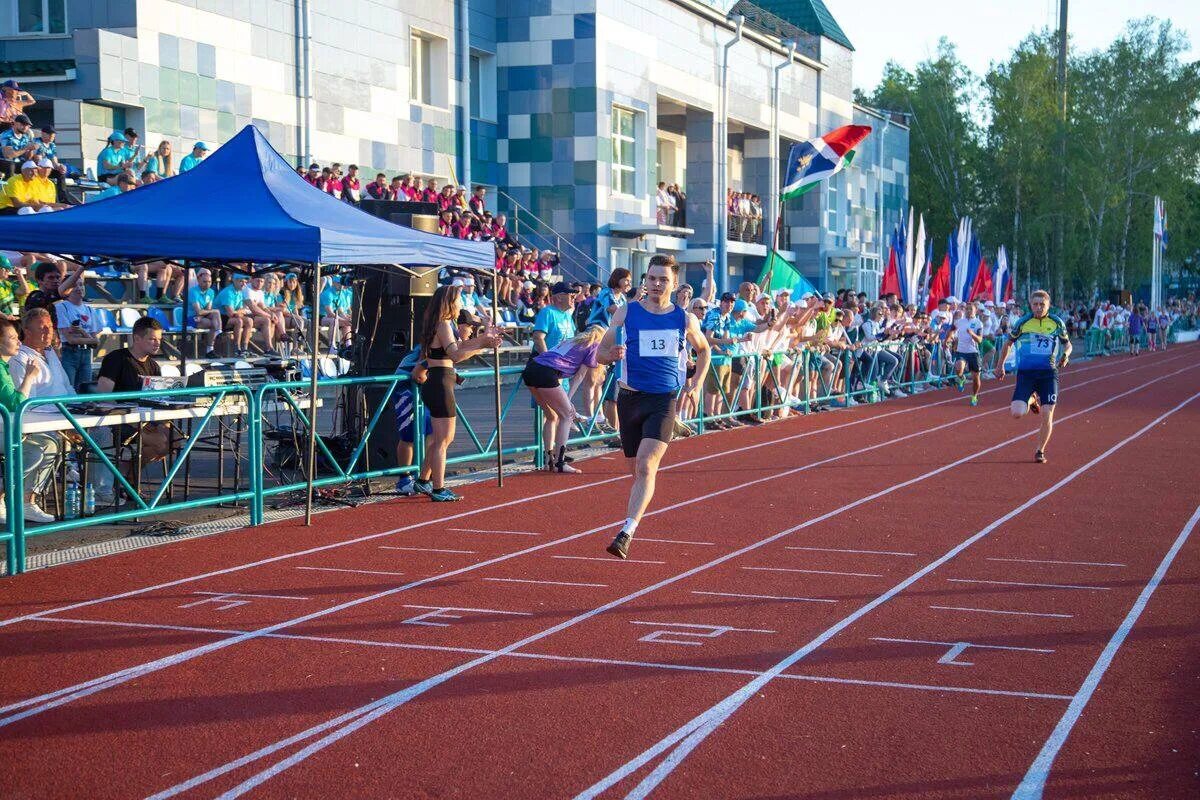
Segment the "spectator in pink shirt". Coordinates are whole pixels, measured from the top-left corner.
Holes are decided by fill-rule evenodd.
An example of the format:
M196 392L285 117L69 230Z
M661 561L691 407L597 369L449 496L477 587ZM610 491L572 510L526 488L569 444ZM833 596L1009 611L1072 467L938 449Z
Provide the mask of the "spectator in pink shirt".
M429 178L423 191L420 198L423 202L432 203L438 201L439 192L436 179Z
M344 181L342 175L340 163L334 163L330 169L330 175L323 189L337 199L341 199L344 188Z
M486 209L485 199L486 189L483 185L475 185L472 196L469 201L469 206L471 210L477 214L482 215Z
M438 204L440 210L455 209L455 199L454 190L452 186L448 184L443 187L442 191L438 196Z
M366 185L366 191L369 197L376 200L390 200L394 198L391 190L387 183L385 173L380 172L376 175L375 180Z
M357 165L352 164L347 168L347 173L343 181L343 199L349 202L356 204L361 201L361 188Z
M440 212L439 227L439 233L444 236L450 236L454 235L454 222L452 209L444 209Z
M321 167L316 163L309 164L308 171L303 176L305 181L314 186L318 186L322 174Z
M499 212L495 217L492 223L492 235L495 240L503 242L508 240L508 236L506 226L507 219L505 214Z

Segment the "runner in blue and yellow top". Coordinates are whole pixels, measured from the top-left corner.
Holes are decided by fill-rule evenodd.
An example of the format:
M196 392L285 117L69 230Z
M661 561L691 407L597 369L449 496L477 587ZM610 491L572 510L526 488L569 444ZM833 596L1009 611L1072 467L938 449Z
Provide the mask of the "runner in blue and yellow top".
M1037 414L1043 411L1038 448L1034 456L1037 463L1046 463L1045 451L1052 433L1054 408L1058 398L1058 369L1067 366L1072 347L1065 323L1059 316L1050 314L1050 295L1040 289L1032 294L1030 302L1032 313L1024 315L1012 326L998 359L997 377L1003 379L1005 375L1004 364L1011 346L1016 343L1016 381L1011 407L1013 417L1019 419L1030 411Z

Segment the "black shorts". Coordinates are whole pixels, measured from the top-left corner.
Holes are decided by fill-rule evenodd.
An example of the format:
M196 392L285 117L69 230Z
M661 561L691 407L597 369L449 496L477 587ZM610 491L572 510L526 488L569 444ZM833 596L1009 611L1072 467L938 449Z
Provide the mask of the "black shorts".
M531 358L527 363L522 376L522 380L527 387L544 389L555 388L559 387L562 377L560 373L552 368L538 363Z
M456 374L454 367L429 367L427 371L427 377L424 383L420 384L420 394L422 402L432 418L456 418L455 392Z
M955 361L964 361L969 371L973 373L980 373L978 357L978 353L969 353L955 352L954 357Z
M617 409L622 447L625 457L635 458L642 441L648 439L669 443L672 437L676 416L676 393L645 393L621 387L617 399Z

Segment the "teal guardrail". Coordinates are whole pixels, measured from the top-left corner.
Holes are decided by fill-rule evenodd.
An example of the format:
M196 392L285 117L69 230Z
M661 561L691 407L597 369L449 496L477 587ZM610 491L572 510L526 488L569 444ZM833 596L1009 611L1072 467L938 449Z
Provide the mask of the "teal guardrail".
M0 407L0 418L5 430L7 518L0 540L5 546L8 575L25 571L26 543L28 537L230 503L246 503L251 525L262 525L266 499L307 488L307 480L279 480L268 485L264 418L282 410L300 425L305 440L322 404L308 397L308 380L249 387L240 385L160 391L27 399L12 413ZM807 415L818 406L878 401L886 395L885 389L944 385L953 374L949 355L943 347L919 348L910 344L869 345L856 351L834 351L832 355L807 347L775 354L742 356L741 375L729 392L718 386L718 414L707 413L702 393L694 415L680 421L699 434L723 420L739 420L783 410ZM28 526L21 511L25 490L23 440L39 422L58 418L65 421L58 431L72 435L73 445L95 469L105 470L133 501L131 507ZM148 399L194 398L207 407L189 407L184 419L193 423L155 492L148 498L140 496L94 436L95 421L82 421L70 404L81 403L144 401ZM236 456L245 459L249 485L204 497L175 501L168 496L174 478L217 418L232 415L245 417L247 449ZM423 437L414 437L414 464L374 469L362 466L370 437L379 424L395 424L390 412L395 392L411 390L407 375L321 378L318 390L370 386L381 390L361 437L350 454L339 460L319 435L316 444L330 474L317 474L315 488L418 472L425 458ZM460 406L458 418L472 451L446 459L448 465L531 454L538 468L545 466L540 409L535 408L531 441L502 442L502 428L526 393L520 379L499 393L499 422L471 420ZM613 439L620 434L600 428L601 402L568 443L575 445ZM879 355L886 349L900 361L890 387L883 386ZM461 370L464 379L494 377L494 369ZM421 419L420 391L413 391L415 421ZM601 397L608 396L616 371L609 369ZM522 366L501 367L500 376L520 375ZM39 414L36 408L49 408L60 416ZM124 424L137 424L135 416Z

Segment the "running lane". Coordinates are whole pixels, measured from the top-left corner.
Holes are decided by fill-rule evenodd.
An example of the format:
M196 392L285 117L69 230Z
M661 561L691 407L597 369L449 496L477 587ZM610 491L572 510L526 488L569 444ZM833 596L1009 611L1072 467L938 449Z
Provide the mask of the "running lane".
M670 649L669 633L644 642L645 635L672 627L677 639L687 641L680 626L642 627L630 635L633 621L617 617L627 609L585 620L569 631L580 639L562 638L563 647L587 646L587 653L552 652L559 636L538 643L539 651L517 659L493 660L414 697L414 702L330 744L305 761L262 784L261 796L288 796L335 776L351 793L369 797L386 785L394 794L417 793L440 787L449 793L503 795L521 791L537 795L558 795L581 789L597 770L616 765L618 757L637 751L705 706L728 693L730 682L745 682L726 672L713 673L706 670L742 669L748 653L764 665L779 659L780 645L759 645L753 636L779 635L787 639L820 631L831 619L782 610L769 602L734 608L719 623L730 637L745 634L741 648L699 656L688 643L673 646L689 649L688 661L661 655L660 661L674 667L702 667L697 669L632 668L610 662L627 646L660 653ZM1079 449L1079 459L1094 458L1119 435L1127 436L1152 419L1150 387L1137 394L1145 375L1123 384L1116 378L1101 390L1079 389L1071 401L1077 409L1122 392L1134 392L1111 404L1111 415L1085 414L1074 424L1066 420L1058 434L1064 457L1039 479L1038 489L1051 485L1073 461L1064 454ZM204 785L204 794L218 793L258 774L316 737L299 742L286 742L245 767L229 761L214 764L215 769L231 768ZM476 627L491 624L465 609L454 610L463 619L425 618L447 626L430 630L433 642L463 646L474 640L491 647L495 631ZM713 603L693 591L726 591L722 585L688 585L677 587L687 596L678 604L667 592L644 595L646 605L633 610L684 613L711 609ZM545 626L589 598L581 591L558 601L548 588L540 595L547 609L529 612L538 619L514 618L504 629L519 636L538 625ZM816 597L849 604L868 587L846 585L836 576L811 572ZM929 458L895 445L896 464L862 463L863 472L891 473L889 485L924 472L903 466L908 459ZM760 522L733 527L737 512L719 520L731 523L724 551L765 535ZM402 774L380 769L380 759L394 748L423 757L407 760ZM684 551L719 546L698 544L699 538L673 545L677 565L713 559L713 554L688 557ZM1029 442L1023 441L993 450L1028 466ZM391 629L378 625L358 626L359 631L403 636L409 632L392 615ZM813 504L827 493L828 485L816 480L812 495L796 495L801 508ZM856 539L830 543L867 549L862 526L846 525ZM947 529L933 533L953 543L970 533L967 528ZM952 440L941 436L925 446L944 455ZM706 520L687 517L681 508L678 522L685 527L702 528ZM606 569L610 581L626 580L625 564ZM935 551L939 542L915 542L917 554ZM1005 440L994 433L980 444L982 450ZM877 508L883 519L893 512L887 505L894 493ZM768 493L750 490L756 501L738 508L753 507ZM1108 440L1096 443L1094 430L1104 427ZM953 442L970 452L972 442L959 436ZM645 530L643 536L667 539L667 532ZM972 695L987 696L987 687L966 687ZM371 767L360 772L350 766L366 758ZM344 715L328 717L334 725L354 720ZM656 570L661 564L628 565L638 570ZM490 608L512 611L520 607L495 604ZM726 633L714 638L713 645L724 646ZM537 575L567 580L561 572ZM750 625L742 621L749 615L761 621ZM825 614L824 603L808 607ZM693 624L713 624L711 615ZM809 532L824 533L827 522ZM584 572L570 574L587 583ZM473 590L463 584L458 596ZM695 575L716 576L716 569ZM535 769L512 767L532 763ZM900 534L880 531L891 539ZM661 618L638 621L661 623ZM288 726L285 732L303 730Z

